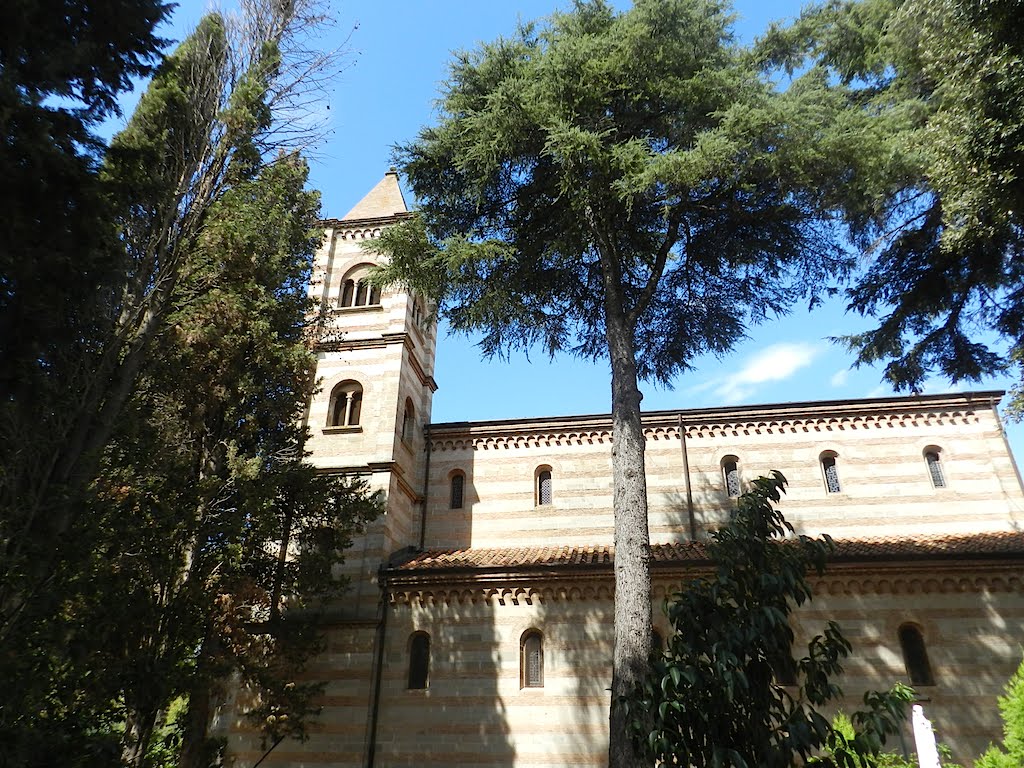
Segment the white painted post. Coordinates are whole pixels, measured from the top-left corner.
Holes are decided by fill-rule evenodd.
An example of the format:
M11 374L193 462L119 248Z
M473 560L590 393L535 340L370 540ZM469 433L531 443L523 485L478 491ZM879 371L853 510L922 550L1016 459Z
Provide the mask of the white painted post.
M916 747L920 768L940 768L940 764L933 729L931 723L925 716L921 705L916 704L912 706L912 720Z

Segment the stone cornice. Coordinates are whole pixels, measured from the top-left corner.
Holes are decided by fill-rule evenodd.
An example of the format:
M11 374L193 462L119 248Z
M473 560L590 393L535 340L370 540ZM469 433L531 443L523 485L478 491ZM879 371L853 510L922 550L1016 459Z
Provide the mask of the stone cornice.
M326 230L332 230L335 238L351 240L370 239L379 236L381 228L407 220L413 217L412 213L406 212L383 217L348 219L339 219L333 218L321 220L320 225Z
M371 462L367 465L371 471L375 473L385 472L390 473L392 478L400 490L415 504L422 503L423 499L421 495L414 489L409 484L404 475L404 469L398 462L391 460L392 461Z
M614 592L614 573L610 566L552 569L510 569L480 573L433 572L425 574L387 572L385 584L390 604L489 603L500 605L579 600L611 600ZM979 593L1024 593L1024 576L1021 559L1005 558L997 561L948 561L943 563L831 564L822 576L810 576L809 581L817 595L866 595ZM686 580L711 574L711 565L707 563L698 565L652 568L652 600L659 601L669 596Z
M910 425L946 424L960 426L977 423L979 411L991 409L1004 393L999 390L963 394L883 398L853 401L828 401L654 412L643 413L645 437L649 440L680 440L680 419L688 439L761 435L822 434L890 429ZM561 447L569 445L606 444L611 442L612 424L610 415L585 415L580 416L511 420L437 423L430 426L433 451L466 449L493 450L523 447Z

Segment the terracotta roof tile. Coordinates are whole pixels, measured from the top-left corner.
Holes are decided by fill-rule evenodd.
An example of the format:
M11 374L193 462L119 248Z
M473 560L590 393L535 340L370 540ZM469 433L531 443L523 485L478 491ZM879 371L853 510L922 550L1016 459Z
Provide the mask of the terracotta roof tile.
M1024 556L1024 533L1007 531L976 534L907 537L903 536L875 537L835 540L836 550L831 559L835 562L853 562L883 560L934 559L1008 556ZM408 559L393 566L391 570L401 572L457 569L462 570L583 566L612 566L615 548L608 546L565 546L550 547L482 548L431 550L412 554ZM655 566L709 561L705 545L699 541L652 545L652 561Z

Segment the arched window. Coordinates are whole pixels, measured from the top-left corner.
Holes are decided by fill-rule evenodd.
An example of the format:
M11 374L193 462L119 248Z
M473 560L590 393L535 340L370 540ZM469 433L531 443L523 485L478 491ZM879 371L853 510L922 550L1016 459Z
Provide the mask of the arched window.
M653 654L661 654L664 650L664 640L660 632L656 628L652 628L651 633L651 646Z
M415 421L415 413L411 398L406 400L401 429L401 437L403 441L408 442L412 440Z
M462 509L464 504L465 475L460 472L451 475L450 488L450 509Z
M534 688L543 687L544 681L543 639L539 630L531 629L525 632L521 639L521 688Z
M343 278L339 302L340 307L352 307L380 305L380 289L369 282L369 274L374 265L362 264L351 269Z
M344 281L340 301L340 306L345 307L349 307L354 306L355 284L353 280L349 279Z
M832 451L825 451L820 456L820 464L826 489L828 493L838 493L842 491L838 473L837 462L838 453Z
M931 482L934 488L942 488L946 487L946 482L943 469L940 458L941 449L935 446L931 446L925 449L924 455Z
M330 400L328 420L328 426L355 426L360 423L362 394L362 387L358 382L347 380L336 385L332 391Z
M778 660L773 665L773 671L777 684L783 686L793 686L797 685L797 664L792 655L791 649L787 648L781 650Z
M430 636L424 632L417 632L410 637L409 646L409 662L408 689L427 689L430 661Z
M898 634L907 673L912 685L935 685L927 653L923 636L919 627L913 624L904 624L899 627Z
M550 467L542 466L536 472L536 505L549 505L553 503L552 471Z
M738 463L738 457L731 455L722 458L721 464L723 479L727 494L731 498L737 498L740 494L740 477Z

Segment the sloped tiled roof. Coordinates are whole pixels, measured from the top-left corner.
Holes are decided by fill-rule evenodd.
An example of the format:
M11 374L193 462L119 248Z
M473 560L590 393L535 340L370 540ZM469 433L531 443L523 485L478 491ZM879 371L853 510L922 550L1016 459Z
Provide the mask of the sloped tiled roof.
M1024 533L1010 531L973 534L907 537L903 536L875 537L835 540L836 548L830 561L847 563L889 561L963 559L987 559L995 557L1024 558ZM403 573L452 570L469 571L532 569L571 569L575 567L611 567L614 561L614 548L610 546L563 546L556 547L476 548L426 551L412 554L406 559L393 565L391 571ZM709 560L705 545L699 541L652 545L652 563L653 567L705 563Z
M835 561L923 559L969 558L999 556L1024 556L1024 533L1015 531L986 533L909 537L868 537L852 539L836 540L836 551L831 558Z

